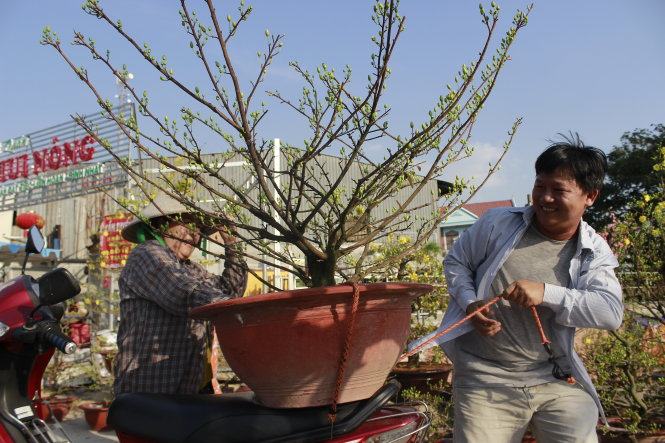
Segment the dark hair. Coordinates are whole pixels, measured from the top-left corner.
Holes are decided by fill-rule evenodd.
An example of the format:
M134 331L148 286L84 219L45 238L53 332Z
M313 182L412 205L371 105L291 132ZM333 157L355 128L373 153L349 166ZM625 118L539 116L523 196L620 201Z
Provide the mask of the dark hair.
M549 173L559 170L570 175L585 192L589 192L602 189L607 167L607 158L605 153L598 148L587 146L583 143L578 134L571 133L569 137L562 135L563 140L559 142L553 142L537 159L535 165L536 174Z

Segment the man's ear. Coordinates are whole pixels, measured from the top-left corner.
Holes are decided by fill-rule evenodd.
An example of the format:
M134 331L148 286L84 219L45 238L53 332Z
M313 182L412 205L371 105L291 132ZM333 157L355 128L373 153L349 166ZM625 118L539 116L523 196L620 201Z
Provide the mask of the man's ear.
M585 203L586 207L588 207L592 206L598 197L600 192L597 188L587 193L586 201Z

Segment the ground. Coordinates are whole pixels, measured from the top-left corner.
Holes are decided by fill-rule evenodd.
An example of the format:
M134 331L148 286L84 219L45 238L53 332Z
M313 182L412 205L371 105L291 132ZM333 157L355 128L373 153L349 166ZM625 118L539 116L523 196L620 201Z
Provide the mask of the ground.
M73 442L94 442L98 443L115 442L119 441L114 431L107 431L95 432L90 429L82 415L75 417L66 417L62 424L63 427L69 438Z
M70 441L77 443L80 442L96 442L100 443L111 442L118 442L115 432L111 430L98 432L92 431L86 422L82 410L77 407L80 404L91 401L98 401L110 398L110 387L108 392L102 391L96 391L81 389L76 389L62 393L69 396L75 397L70 410L65 417L61 424ZM54 423L49 423L50 427L57 431L59 426ZM47 390L43 393L47 395L51 393Z

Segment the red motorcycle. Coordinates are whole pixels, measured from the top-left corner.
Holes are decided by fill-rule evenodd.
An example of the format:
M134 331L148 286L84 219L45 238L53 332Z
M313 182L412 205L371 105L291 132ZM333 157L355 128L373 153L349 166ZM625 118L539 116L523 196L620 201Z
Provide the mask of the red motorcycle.
M68 354L76 350L76 344L60 331L59 321L65 312L62 302L75 296L81 291L78 281L65 269L57 268L36 279L24 274L29 253L40 253L44 246L44 238L34 225L29 231L25 249L26 255L22 268L22 275L0 286L0 443L31 442L67 442L59 434L66 435L61 428L60 433L56 432L34 414L31 400L41 398L41 380L45 369L56 348Z
M393 404L388 403L401 388L398 382L391 380L369 399L338 405L334 425L330 424L328 407L289 409L268 408L256 402L251 392L215 395L122 394L115 399L110 407L108 423L116 430L121 443L212 442L292 442L368 443L389 442L412 443L423 441L431 420L424 404ZM0 286L0 443L31 442L65 443L70 441L63 429L54 430L34 414L31 401L40 397L41 378L55 348L67 353L75 352L77 345L60 331L59 321L65 311L62 302L80 293L79 283L67 270L58 267L37 279L24 275ZM26 248L26 262L29 253L39 253L45 244L37 227L30 230Z
M386 443L390 442L411 443L424 441L430 418L425 406L421 404L409 404L389 405L388 401L398 393L400 386L397 381L391 380L369 399L338 405L335 423L331 426L328 407L321 407L290 409L276 409L263 406L255 401L251 392L215 395L120 394L113 402L109 411L108 421L115 429L121 443L181 443L186 442L209 443L271 442Z

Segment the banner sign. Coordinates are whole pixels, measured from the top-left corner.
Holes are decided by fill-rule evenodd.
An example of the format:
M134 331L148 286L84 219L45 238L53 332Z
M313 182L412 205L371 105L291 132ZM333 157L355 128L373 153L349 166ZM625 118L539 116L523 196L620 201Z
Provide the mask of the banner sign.
M117 163L111 154L77 124L72 121L19 137L0 141L0 212L77 196L105 188L124 185L127 181L127 175ZM121 129L114 121L100 112L83 117L89 126L93 128L98 136L109 141L114 154L120 157L128 157L130 142ZM133 104L127 104L115 109L115 113L133 113Z
M123 239L121 235L122 230L133 218L132 214L121 213L104 216L100 228L100 243L99 243L101 259L100 264L101 268L108 269L115 269L123 267L132 248L133 244Z

